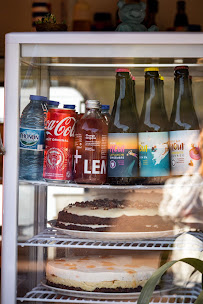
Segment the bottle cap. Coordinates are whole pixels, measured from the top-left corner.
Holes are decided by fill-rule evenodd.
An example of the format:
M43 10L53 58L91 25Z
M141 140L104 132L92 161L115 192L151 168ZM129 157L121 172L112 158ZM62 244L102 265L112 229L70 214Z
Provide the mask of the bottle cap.
M117 70L116 68L116 73L118 73L125 72L130 73L130 70L126 68L118 68Z
M174 71L181 70L189 70L189 67L187 66L176 66L174 69Z
M159 74L159 79L162 81L164 81L164 77L160 75Z
M110 106L108 105L101 105L101 110L109 110L110 108Z
M47 97L38 95L30 95L30 100L35 101L47 101Z
M55 107L59 106L59 102L51 100L47 100L47 104L50 105L57 106Z
M67 104L62 107L66 109L70 109L74 110L75 109L75 105L69 105Z
M85 104L86 106L86 108L90 109L95 108L96 109L100 109L100 102L97 100L87 100Z
M147 72L151 72L149 71L154 72L159 72L159 68L152 67L150 68L145 68L144 72L146 73Z
M132 80L135 81L135 77L133 76L132 75Z

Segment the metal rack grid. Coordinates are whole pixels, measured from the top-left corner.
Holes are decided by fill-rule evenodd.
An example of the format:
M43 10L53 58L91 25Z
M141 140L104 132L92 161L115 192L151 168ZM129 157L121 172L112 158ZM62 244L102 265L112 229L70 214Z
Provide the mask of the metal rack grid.
M185 188L193 186L197 186L201 187L203 184L203 182L190 185L191 184L178 183L178 180L176 183L172 184L152 185L141 185L137 184L133 185L114 185L106 184L102 185L90 184L78 184L74 182L69 182L51 181L39 180L41 181L35 180L19 180L19 184L22 185L26 185L28 184L38 186L56 186L61 187L82 188L98 189L113 190L140 190L149 189L153 190L158 189L163 189L167 188L170 189L178 186L178 184L180 188Z
M193 248L193 250L203 251L203 233L197 232L190 232L191 235L199 239L202 243L201 248L194 242L188 242L184 243L178 240L174 243L176 237L170 238L141 240L131 241L103 241L97 240L79 239L73 238L69 235L61 234L56 230L52 228L48 228L39 234L24 242L19 242L18 245L24 247L24 246L43 247L53 247L76 248L80 248L105 249L115 249L138 250L184 250Z
M48 303L46 302L53 303L78 303L87 304L85 303L94 304L112 304L117 303L121 304L132 303L136 303L136 300L112 300L88 299L72 297L58 294L46 288L39 284L39 285L26 294L24 297L17 297L17 300L23 302L43 302ZM156 296L151 300L150 304L159 304L163 303L167 304L176 303L186 303L190 304L194 303L201 291L201 287L199 283L198 285L191 289L179 290L175 293L170 295Z

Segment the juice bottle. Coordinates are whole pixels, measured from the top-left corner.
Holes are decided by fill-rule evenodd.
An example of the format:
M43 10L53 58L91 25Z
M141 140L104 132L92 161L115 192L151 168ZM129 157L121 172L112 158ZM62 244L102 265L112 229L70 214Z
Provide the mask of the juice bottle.
M79 183L102 184L106 183L107 151L107 147L108 127L105 122L100 112L100 102L95 100L87 100L86 103L86 112L82 117L77 123L75 138L75 150L74 173L74 178L75 182Z

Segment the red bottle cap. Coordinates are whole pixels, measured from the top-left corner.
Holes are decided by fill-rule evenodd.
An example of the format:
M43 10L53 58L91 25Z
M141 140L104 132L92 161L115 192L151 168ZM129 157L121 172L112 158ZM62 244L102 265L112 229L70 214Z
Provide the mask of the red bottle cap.
M187 66L178 66L174 68L174 71L181 70L181 69L188 70L189 70L189 67Z
M132 75L132 80L135 81L135 77L133 76Z
M129 74L130 70L126 68L118 68L117 70L116 68L116 73L123 72L128 72Z

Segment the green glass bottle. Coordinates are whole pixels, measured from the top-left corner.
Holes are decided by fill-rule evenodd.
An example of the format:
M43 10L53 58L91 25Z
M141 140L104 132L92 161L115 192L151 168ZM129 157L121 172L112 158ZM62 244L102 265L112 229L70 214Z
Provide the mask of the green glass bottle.
M140 119L139 134L139 156L140 178L140 182L144 184L158 184L163 183L170 172L169 161L169 151L168 124L168 120L164 104L163 97L161 93L159 74L159 68L146 68L145 71L145 87L144 102L142 110Z
M109 124L108 145L108 182L111 184L124 185L131 184L135 184L138 173L138 144L137 140L138 126L138 121L137 114L135 110L133 98L132 93L132 80L129 73L129 69L116 69L116 80L115 99L113 107Z
M192 82L189 76L189 68L186 66L180 66L176 67L174 72L175 76L174 100L172 112L170 120L170 143L171 165L171 174L178 176L185 174L191 174L198 173L198 169L200 165L201 160L200 159L199 141L200 131L199 124L195 109L193 103L192 88L191 86Z

